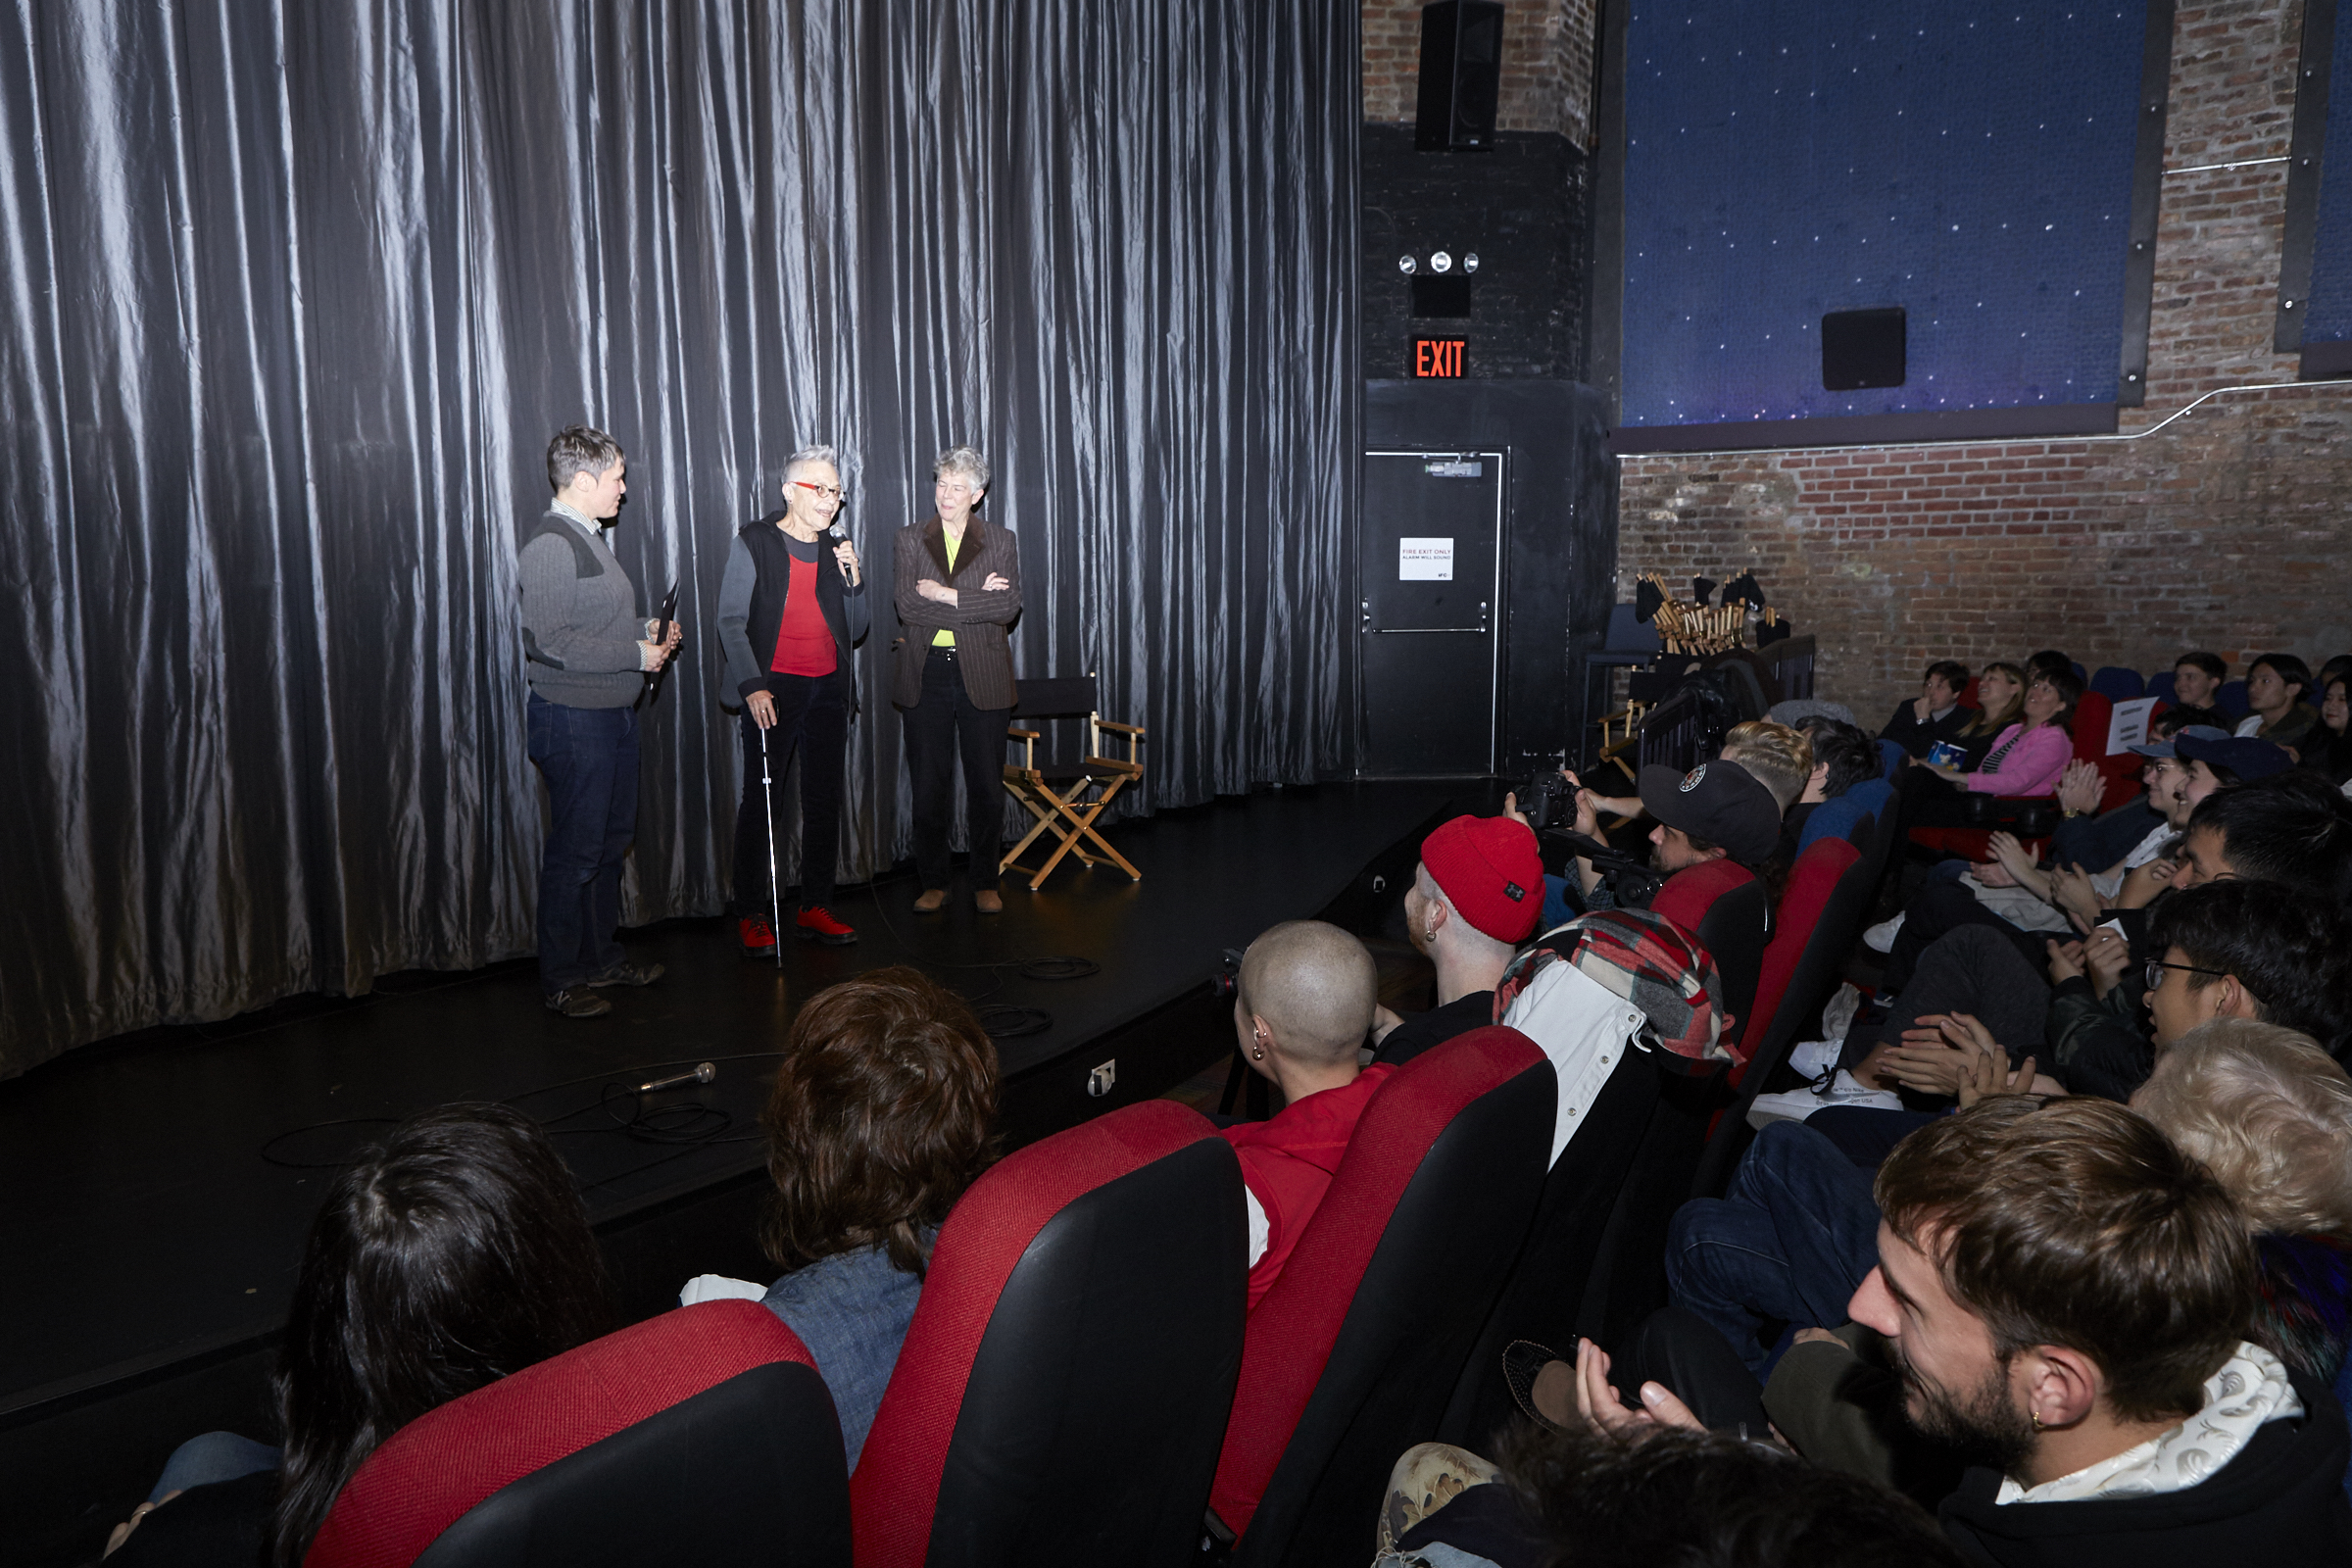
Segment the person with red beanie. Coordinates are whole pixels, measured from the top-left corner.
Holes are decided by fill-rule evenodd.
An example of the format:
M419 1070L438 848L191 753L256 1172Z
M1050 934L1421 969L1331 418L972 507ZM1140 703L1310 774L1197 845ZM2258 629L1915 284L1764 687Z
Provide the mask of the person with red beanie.
M1544 900L1544 874L1536 836L1525 822L1509 817L1482 818L1463 814L1445 823L1424 841L1414 882L1404 898L1409 941L1436 965L1438 1007L1404 1020L1383 1006L1376 1016L1377 1061L1399 1064L1450 1038L1493 1022L1494 989L1520 944L1535 932Z

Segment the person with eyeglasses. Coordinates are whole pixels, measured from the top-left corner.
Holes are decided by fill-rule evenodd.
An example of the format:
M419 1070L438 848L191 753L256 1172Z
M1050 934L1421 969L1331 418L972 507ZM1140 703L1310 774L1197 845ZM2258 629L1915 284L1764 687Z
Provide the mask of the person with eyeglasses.
M994 914L1004 907L998 889L1004 810L1003 766L1006 731L1016 696L1007 633L1021 607L1017 546L1013 533L982 518L976 512L987 492L991 471L977 448L956 445L934 462L934 515L901 529L895 541L894 601L904 632L895 644L893 703L902 710L912 792L914 854L923 890L912 906L918 913L942 909L953 875L950 847L954 778L959 764L965 793L970 883L977 910Z
M858 707L852 651L869 630L870 614L858 552L848 539L827 537L845 502L838 452L829 445L798 449L786 462L781 486L783 508L742 528L731 547L721 586L718 622L729 681L742 704L743 783L736 827L733 902L744 956L772 959L779 937L770 918L781 894L770 882L783 871L771 853L782 829L770 816L770 782L780 784L796 749L800 752L802 827L799 908L792 927L799 939L836 946L857 942L857 932L833 913L847 727Z

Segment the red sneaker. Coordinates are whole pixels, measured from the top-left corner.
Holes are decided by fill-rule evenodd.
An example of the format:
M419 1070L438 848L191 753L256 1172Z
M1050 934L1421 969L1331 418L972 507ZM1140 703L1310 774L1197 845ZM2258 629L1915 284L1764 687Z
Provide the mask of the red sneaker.
M838 946L854 944L858 939L855 929L835 918L826 907L801 909L796 921L798 937L802 940Z
M744 956L753 958L770 958L776 956L776 936L770 921L764 917L739 917L739 935Z

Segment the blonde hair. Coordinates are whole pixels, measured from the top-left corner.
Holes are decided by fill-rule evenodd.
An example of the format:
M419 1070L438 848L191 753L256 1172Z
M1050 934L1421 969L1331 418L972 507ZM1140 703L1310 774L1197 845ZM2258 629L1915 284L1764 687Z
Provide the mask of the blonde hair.
M2152 1078L2133 1096L2133 1106L2216 1174L2258 1233L2352 1235L2352 1077L2308 1036L2278 1025L2225 1017L2187 1032L2159 1056Z
M1815 766L1813 741L1797 729L1767 719L1755 719L1732 727L1719 754L1722 760L1738 762L1768 789L1784 814L1805 790Z
M1974 719L1959 732L1965 735L1996 734L2013 722L2022 722L2023 703L2029 687L2026 671L2016 664L2005 662L1994 662L1984 666L1977 678L1981 695L1984 676L1998 673L2004 675L2017 685L2017 693L1997 713L1986 708L1981 709Z

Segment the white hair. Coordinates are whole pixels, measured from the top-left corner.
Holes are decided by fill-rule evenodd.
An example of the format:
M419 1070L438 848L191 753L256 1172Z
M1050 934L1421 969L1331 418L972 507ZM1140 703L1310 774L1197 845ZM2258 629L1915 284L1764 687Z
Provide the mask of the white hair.
M835 467L837 475L841 472L840 455L832 445L816 444L797 450L786 461L783 471L783 480L788 483L793 481L796 475L808 466L822 463Z
M935 480L947 473L962 475L975 490L986 491L992 474L985 459L977 448L967 445L956 445L939 454L934 463L933 471Z

